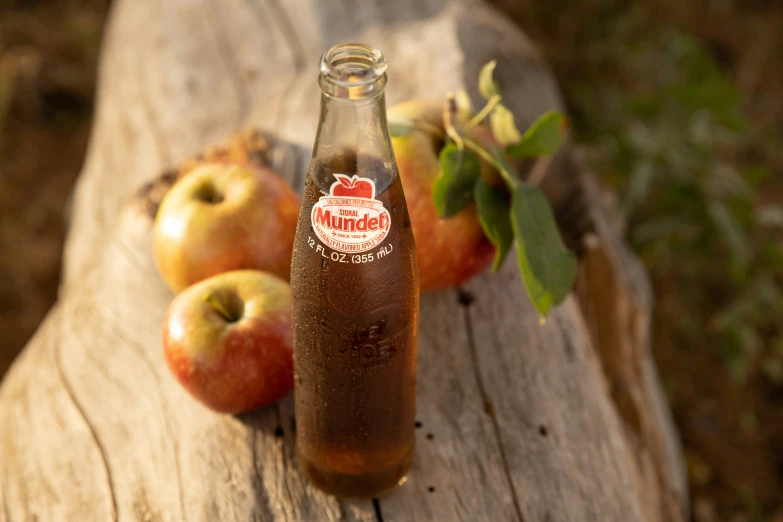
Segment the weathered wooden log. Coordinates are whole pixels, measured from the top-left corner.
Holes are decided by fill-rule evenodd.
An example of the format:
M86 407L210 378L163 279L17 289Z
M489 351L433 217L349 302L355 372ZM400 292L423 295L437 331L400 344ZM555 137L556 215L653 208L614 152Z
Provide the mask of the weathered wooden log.
M157 276L152 257L150 232L155 203L172 176L140 188L160 172L244 126L259 126L273 138L265 159L296 187L301 188L317 121L319 97L314 68L321 51L338 41L361 40L382 48L390 64L388 102L417 97L439 98L448 90L466 87L474 96L477 72L490 59L498 59L497 78L521 128L547 109L562 107L555 83L526 38L502 16L483 5L440 1L257 0L117 0L113 8L101 63L97 115L87 161L76 191L60 299L0 387L0 522L137 520L141 521L354 520L417 521L687 521L687 493L679 447L649 353L651 300L646 276L622 242L595 187L567 148L554 159L544 180L569 242L582 252L577 291L540 326L512 261L496 275L482 275L462 289L423 295L420 330L417 455L408 484L378 501L343 502L314 490L298 471L294 454L293 406L290 397L263 411L238 417L214 415L189 398L166 371L160 345L160 323L172 296Z

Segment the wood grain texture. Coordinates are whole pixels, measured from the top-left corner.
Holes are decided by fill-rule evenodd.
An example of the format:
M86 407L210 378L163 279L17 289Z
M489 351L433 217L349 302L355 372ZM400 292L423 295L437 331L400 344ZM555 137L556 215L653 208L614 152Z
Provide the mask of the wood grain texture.
M160 322L172 296L157 276L151 252L151 188L138 189L166 169L249 124L275 136L266 159L294 186L301 190L317 123L319 92L315 77L319 53L337 41L362 40L382 48L392 68L387 93L390 104L406 98L438 98L451 89L467 87L472 94L479 68L490 59L498 59L498 80L521 126L546 110L561 107L556 84L526 38L504 18L483 5L440 1L258 0L118 0L113 7L101 63L97 114L87 160L75 196L60 300L0 386L0 521L268 521L552 521L686 521L684 476L675 436L649 356L649 300L637 298L647 282L611 227L602 226L602 208L583 188L582 173L565 150L552 163L544 185L565 221L579 224L572 240L593 239L580 271L579 290L540 327L511 261L496 276L482 275L460 290L423 295L420 328L417 454L408 484L375 503L341 501L314 490L296 468L292 403L290 397L263 411L238 417L214 415L190 399L167 372L160 347ZM626 308L615 307L597 277L602 265L617 282L611 291L628 295ZM597 265L593 252L602 247L606 263Z
M688 510L688 494L679 441L671 430L661 430L659 426L673 424L650 352L652 293L642 265L619 239L615 228L616 214L608 205L594 205L589 208L589 221L594 228L583 237L583 249L575 293L579 300L606 377L612 400L624 424L626 440L636 457L635 461L637 482L647 486L638 489L640 503L648 509L661 509L663 520L678 520L679 513ZM594 201L606 200L591 176L581 176L580 187L584 196Z

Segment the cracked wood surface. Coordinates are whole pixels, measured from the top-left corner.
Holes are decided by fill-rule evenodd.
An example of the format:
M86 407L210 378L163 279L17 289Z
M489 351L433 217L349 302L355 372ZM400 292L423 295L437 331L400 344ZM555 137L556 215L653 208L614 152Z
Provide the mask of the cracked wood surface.
M544 184L571 239L583 252L577 291L540 326L511 261L496 276L481 275L462 290L423 295L420 327L417 454L408 484L378 501L340 501L312 489L296 468L292 398L262 411L237 417L214 415L190 399L167 372L160 347L160 323L172 296L156 274L151 251L149 202L137 190L159 172L250 124L276 136L267 160L295 187L301 190L318 116L317 59L328 46L344 40L363 40L382 48L390 64L389 103L412 97L440 98L447 90L465 87L474 95L478 71L489 59L498 59L497 77L521 127L546 110L561 107L556 84L523 35L505 19L483 5L429 1L271 0L118 0L113 8L101 63L97 113L87 160L75 195L60 299L0 387L0 521L248 521L424 521L686 521L686 489L678 445L649 354L649 291L643 274L618 237L584 173L566 151L554 158Z

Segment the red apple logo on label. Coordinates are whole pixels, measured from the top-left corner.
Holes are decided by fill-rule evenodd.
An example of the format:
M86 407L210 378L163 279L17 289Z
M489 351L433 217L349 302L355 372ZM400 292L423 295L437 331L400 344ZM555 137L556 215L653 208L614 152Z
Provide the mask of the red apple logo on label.
M375 189L374 182L367 178L362 178L357 175L349 176L342 174L335 173L334 175L337 180L330 188L332 196L341 197L354 197L370 199L374 199L375 195Z
M391 215L380 200L375 199L375 182L370 179L353 175L334 173L336 180L330 187L330 194L321 196L313 206L311 212L311 222L315 235L327 246L336 251L348 253L358 253L370 250L381 244L388 235L391 225Z

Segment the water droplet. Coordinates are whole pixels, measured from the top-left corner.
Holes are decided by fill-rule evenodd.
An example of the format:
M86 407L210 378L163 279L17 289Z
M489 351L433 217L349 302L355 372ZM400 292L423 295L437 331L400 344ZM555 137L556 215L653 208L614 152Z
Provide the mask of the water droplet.
M392 209L392 213L395 214L396 214L398 210L398 206L396 205L394 205Z
M322 261L322 267L323 269L327 269L328 267L328 261L325 257Z

